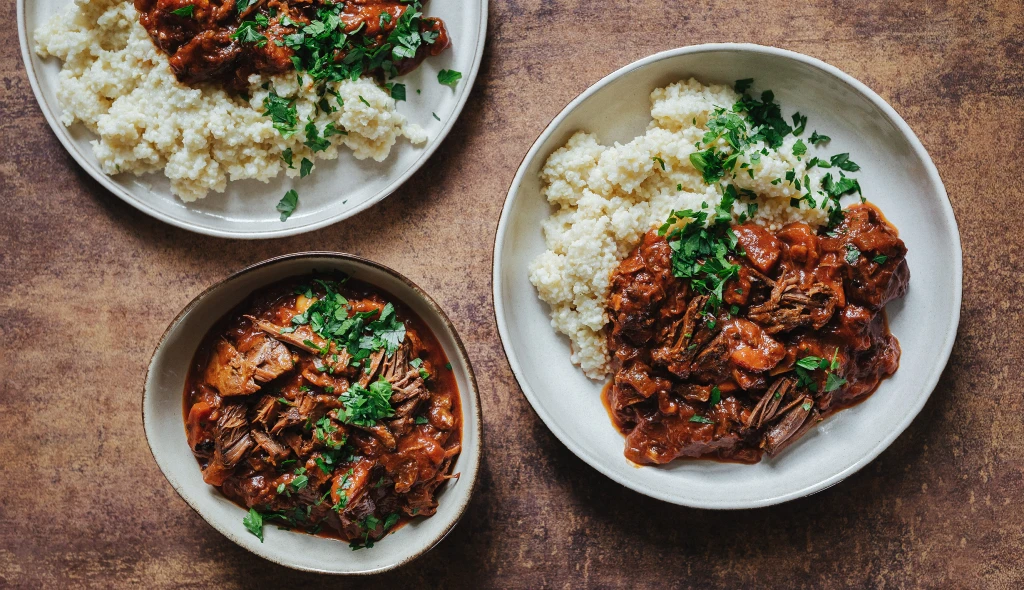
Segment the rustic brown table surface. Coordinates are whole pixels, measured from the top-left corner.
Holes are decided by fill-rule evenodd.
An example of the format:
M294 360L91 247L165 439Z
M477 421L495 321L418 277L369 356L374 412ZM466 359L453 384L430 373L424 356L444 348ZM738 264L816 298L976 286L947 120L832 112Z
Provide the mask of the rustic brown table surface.
M270 241L232 241L198 236L153 220L104 191L62 150L35 103L12 29L0 45L0 128L2 132L0 250L0 586L275 587L286 584L416 587L947 587L1020 588L1024 582L1024 404L1018 370L1024 358L1019 298L1024 292L1019 224L1010 221L1024 194L1020 151L1024 148L1024 7L1016 0L932 1L706 2L508 0L492 2L484 62L465 111L435 157L396 194L355 218L308 235ZM832 63L868 84L897 109L915 130L939 167L959 222L964 252L964 296L959 335L948 366L930 401L908 430L868 467L829 490L778 507L714 513L673 506L628 491L584 464L553 437L521 395L503 354L492 316L490 255L498 213L515 170L540 130L573 97L612 70L656 51L708 41L749 41L800 51ZM370 579L337 579L294 572L253 556L220 535L187 507L162 477L145 443L140 416L141 383L150 354L167 323L199 291L237 269L274 255L311 249L357 253L397 268L432 293L462 332L480 383L486 448L478 490L465 517L449 537L414 565ZM4 1L0 17L15 23L14 1Z

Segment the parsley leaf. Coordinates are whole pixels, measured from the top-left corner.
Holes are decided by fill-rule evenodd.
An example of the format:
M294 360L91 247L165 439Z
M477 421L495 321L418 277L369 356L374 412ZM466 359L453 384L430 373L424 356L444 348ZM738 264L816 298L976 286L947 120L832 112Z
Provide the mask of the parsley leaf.
M267 42L267 38L256 30L257 25L257 21L244 21L238 25L235 32L230 35L231 39L237 40L241 43L255 43L257 47L261 47L265 46Z
M390 95L394 100L399 101L406 101L406 85L399 83L395 83L393 84L389 84Z
M754 80L753 78L748 78L746 79L736 80L734 86L735 91L740 94L745 94L753 84Z
M810 142L815 145L819 145L828 142L832 139L829 136L820 134L815 130L810 137Z
M325 150L332 144L329 140L320 137L319 131L314 123L311 119L304 128L306 140L302 143L310 148L314 153Z
M247 530L261 541L261 543L264 542L263 525L263 516L253 508L250 508L248 514L243 519L243 523Z
M446 85L454 89L461 78L462 80L462 73L454 70L443 69L438 72L437 79L440 84Z
M720 402L721 398L721 391L717 386L713 386L709 398L709 406L715 406Z
M294 169L293 160L293 152L291 148L286 148L282 153L281 157L283 161L287 164L288 168Z
M689 422L705 424L714 424L714 420L695 414L689 418Z
M830 371L827 375L825 390L826 392L830 392L834 391L848 382L844 379L831 372Z
M807 117L802 115L798 112L792 116L793 123L795 127L793 131L793 135L798 136L802 134L805 130L807 121Z
M888 257L885 255L878 255L872 258L873 262L877 263L878 264L883 264L887 261Z
M171 14L182 17L189 18L193 17L194 15L195 6L190 4L171 11Z
M834 154L830 159L830 163L834 166L846 171L853 172L860 170L860 166L849 159L849 153Z
M666 170L666 168L664 160L659 157L655 156L652 159L655 163L659 164L661 168L662 171Z
M293 189L286 192L285 194L276 206L276 210L281 213L280 221L284 222L289 218L296 208L298 200L298 196L296 191Z
M313 162L307 158L303 157L300 166L300 178L307 176L311 173L313 166Z
M847 251L844 258L847 263L854 266L857 262L861 254L860 250L850 243L846 247Z
M806 144L801 140L797 140L794 144L792 148L792 153L797 156L801 156L806 154L807 148Z

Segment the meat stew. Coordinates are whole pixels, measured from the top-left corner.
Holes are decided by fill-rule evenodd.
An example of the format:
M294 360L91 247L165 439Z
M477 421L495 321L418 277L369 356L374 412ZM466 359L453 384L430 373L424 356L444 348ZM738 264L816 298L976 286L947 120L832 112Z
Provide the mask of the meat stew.
M898 367L901 347L889 331L883 306L906 293L909 277L905 245L876 208L863 203L845 210L841 223L817 232L804 223L792 223L773 233L753 223L732 225L726 238L736 247L718 268L735 267L716 293L702 293L673 273L674 255L682 246L667 239L663 231L652 230L613 273L607 309L612 321L606 335L615 375L603 393L614 424L626 435L625 457L638 464L663 464L680 457L705 458L752 463L780 453L826 416L865 399Z
M458 388L442 346L419 317L387 293L344 276L317 276L289 280L256 292L209 331L192 360L184 394L184 418L188 443L202 470L203 480L249 511L244 524L262 540L262 522L349 541L354 549L370 546L414 517L428 517L436 512L438 488L452 476L452 467L461 449L462 414Z
M383 0L348 0L342 3L323 0L134 0L140 22L158 47L170 56L170 67L182 83L216 82L239 93L249 87L248 77L254 73L270 75L280 74L296 68L309 72L315 80L353 78L363 75L394 76L412 71L428 56L438 55L450 45L448 33L442 20L421 16L421 1Z

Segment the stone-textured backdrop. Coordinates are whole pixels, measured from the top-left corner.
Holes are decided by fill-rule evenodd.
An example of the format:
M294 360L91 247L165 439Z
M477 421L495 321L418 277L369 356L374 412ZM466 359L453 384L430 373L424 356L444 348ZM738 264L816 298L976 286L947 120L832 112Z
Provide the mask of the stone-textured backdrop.
M103 190L72 161L47 127L28 85L14 30L15 2L4 0L0 13L10 30L0 47L0 200L0 587L276 587L286 584L416 587L949 587L1018 588L1024 585L1024 426L1020 379L1012 373L1024 360L1022 312L1015 302L1024 292L1017 208L1023 193L1024 6L1017 0L746 2L687 1L497 0L491 3L489 38L479 78L461 119L431 162L394 195L357 217L311 234L272 241L230 241L194 235L148 218ZM905 433L870 466L828 491L780 506L750 511L710 512L671 506L625 490L581 462L552 436L521 395L506 363L493 321L490 293L490 255L496 220L515 169L537 134L567 102L606 73L655 51L708 41L748 41L792 49L823 59L859 78L893 104L918 134L938 166L959 221L964 249L964 297L960 333L950 362L928 405ZM470 350L481 388L487 452L477 493L463 521L441 545L409 567L369 580L322 578L288 570L253 556L218 534L180 500L161 476L147 448L140 419L140 388L149 354L170 318L205 286L246 265L274 255L308 249L340 250L366 256L396 268L428 290L449 313Z

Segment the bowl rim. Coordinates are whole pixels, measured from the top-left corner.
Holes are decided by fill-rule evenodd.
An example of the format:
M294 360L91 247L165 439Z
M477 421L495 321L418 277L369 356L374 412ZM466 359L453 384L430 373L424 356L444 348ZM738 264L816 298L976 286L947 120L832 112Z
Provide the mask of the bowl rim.
M508 189L496 227L492 259L492 286L493 310L503 350L517 384L531 406L552 433L572 452L590 466L617 483L639 493L666 502L698 509L732 510L766 507L811 495L837 484L870 463L889 447L917 416L930 398L949 359L958 331L962 302L962 267L963 249L955 214L944 185L933 161L915 133L891 105L863 83L838 68L811 56L777 47L748 43L706 43L661 51L628 64L601 78L570 101L544 128L523 158ZM501 263L506 235L510 222L511 206L519 196L520 187L530 165L539 155L541 147L570 114L596 93L617 79L656 62L684 55L713 52L746 52L795 61L815 68L834 78L865 98L897 128L913 149L915 156L923 162L926 174L943 198L939 200L943 222L953 237L957 254L951 265L955 285L952 322L936 355L937 360L924 384L928 393L909 410L903 421L886 435L868 452L848 468L801 489L753 501L722 504L684 499L646 487L607 468L598 456L579 444L560 427L555 419L542 408L539 397L527 384L525 371L512 347L510 334L505 319L505 307L502 297Z
M474 87L482 61L487 35L489 4L488 0L479 0L480 12L477 38L473 46L474 58L470 71L464 75L465 87L449 117L443 124L437 136L429 140L416 161L402 174L397 177L388 185L358 206L307 224L278 229L254 231L234 231L202 226L160 211L125 189L112 182L111 178L96 167L71 139L66 128L47 105L38 81L39 76L32 61L33 52L29 48L29 37L25 4L34 0L16 0L16 16L22 61L36 101L51 130L67 152L87 174L108 191L141 212L170 225L203 235L232 239L269 239L297 235L317 230L352 217L380 202L395 192L427 162L444 141L460 116Z
M470 359L460 335L446 313L424 290L399 272L385 265L354 254L328 251L306 251L276 256L250 265L216 282L194 297L170 322L155 346L148 362L143 382L141 412L144 433L150 454L163 476L182 500L211 527L244 549L264 559L291 569L322 574L363 576L386 572L403 566L422 556L438 545L454 528L465 514L476 490L483 451L483 420L478 385ZM460 360L465 366L470 392L459 390L460 399L470 395L475 404L475 427L467 434L464 419L462 437L471 436L477 450L471 460L472 476L464 500L459 505L455 516L442 531L407 558L385 566L363 570L339 571L299 566L281 558L272 550L265 555L256 552L240 542L233 531L224 530L209 520L190 498L183 485L169 474L157 457L153 447L147 411L147 400L150 396L149 379L154 360L165 344L168 336L188 314L214 292L226 287L231 283L252 272L288 261L308 258L330 258L352 262L382 271L403 283L417 293L451 333ZM278 277L264 285L268 285L287 277ZM465 403L460 401L465 416ZM250 294L246 293L239 301Z

